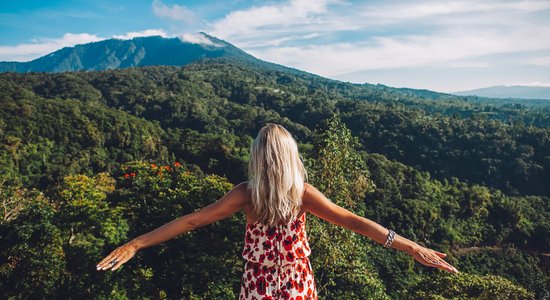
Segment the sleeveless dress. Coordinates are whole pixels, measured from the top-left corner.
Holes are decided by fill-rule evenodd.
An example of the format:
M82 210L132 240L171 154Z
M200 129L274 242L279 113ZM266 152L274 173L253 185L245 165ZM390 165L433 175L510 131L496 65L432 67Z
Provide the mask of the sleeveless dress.
M301 216L291 222L274 226L267 226L257 221L246 226L245 241L242 257L246 260L242 278L239 300L245 300L284 299L295 300L318 299L312 268L308 257L311 253L305 229L305 211Z

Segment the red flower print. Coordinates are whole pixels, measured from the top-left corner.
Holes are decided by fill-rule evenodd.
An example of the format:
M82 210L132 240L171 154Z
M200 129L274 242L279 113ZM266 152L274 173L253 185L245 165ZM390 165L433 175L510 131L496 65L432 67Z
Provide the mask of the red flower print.
M276 226L270 226L259 223L247 224L245 235L245 243L242 256L246 261L243 275L239 300L264 299L318 300L313 274L308 257L310 252L305 231L305 213L296 221L285 224L281 223Z
M267 232L267 236L269 239L273 239L274 238L276 233L276 229L274 227L270 227L269 229L268 227L266 234Z
M256 263L253 267L253 276L257 277L258 276L262 273L261 272L260 268Z
M292 250L293 242L292 238L289 235L283 242L283 243L285 250L289 251Z
M127 178L125 179L129 178L129 174L127 172L125 175L124 173L124 178Z
M256 286L257 288L258 294L263 295L265 295L266 291L267 283L264 276L260 276L256 282Z
M294 260L294 254L292 252L288 252L286 256L286 260L290 262Z
M302 293L304 291L305 285L303 281L300 281L297 286L297 288L298 292Z
M251 234L249 233L247 233L245 238L245 242L248 243L253 243L254 240L253 239Z

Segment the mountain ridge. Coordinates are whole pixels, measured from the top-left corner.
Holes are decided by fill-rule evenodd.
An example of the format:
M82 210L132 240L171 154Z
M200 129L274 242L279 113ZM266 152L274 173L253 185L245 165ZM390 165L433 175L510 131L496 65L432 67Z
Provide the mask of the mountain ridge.
M229 43L211 36L203 32L191 36L191 40L180 37L167 38L159 36L136 37L132 39L122 39L114 38L63 48L28 62L18 62L8 61L0 62L0 72L16 72L20 73L37 72L58 72L73 71L106 70L130 67L151 66L155 65L182 66L203 58L233 57L248 60L256 60L256 58ZM165 54L174 52L174 56Z
M489 87L450 93L459 96L474 96L494 98L505 98L528 99L541 99L550 100L550 87L540 86L527 86L517 85L511 86L500 85Z
M120 69L132 67L167 66L182 67L206 59L223 59L236 60L265 69L290 73L294 75L314 77L331 84L349 86L367 86L381 93L389 92L395 94L397 98L417 97L432 101L458 100L462 102L488 103L504 105L511 104L517 104L540 107L549 106L546 100L524 100L511 98L489 99L481 99L476 96L463 96L450 93L443 93L423 89L405 88L397 88L384 85L367 83L357 84L324 77L316 74L259 59L225 41L212 36L204 32L199 32L194 34L188 34L177 37L148 36L129 39L114 38L63 48L36 59L26 62L0 62L0 73L9 72L23 73L36 72L46 72L50 73L88 71L98 71ZM166 55L171 52L175 55Z

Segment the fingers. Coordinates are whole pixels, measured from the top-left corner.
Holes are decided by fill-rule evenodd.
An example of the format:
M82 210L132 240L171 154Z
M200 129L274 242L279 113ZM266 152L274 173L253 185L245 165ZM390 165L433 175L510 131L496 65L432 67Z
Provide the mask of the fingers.
M436 251L434 251L439 257L443 258L447 256L447 254Z
M128 255L124 255L124 257L119 260L117 260L117 262L112 269L112 271L115 271L117 269L123 264L127 261L129 260Z
M427 255L428 254L422 253L418 253L418 256L416 257L415 258L422 264L426 266L436 266L436 264L434 260L430 259Z
M99 263L96 267L98 271L101 270L106 270L110 268L115 265L113 262L120 262L121 258L124 253L119 247L113 251Z
M112 267L111 272L117 269L123 264L133 257L136 251L131 245L126 244L117 248L113 251L99 263L98 263L96 267L98 271L101 270L106 270Z
M441 253L432 250L433 253L427 252L422 252L418 253L418 258L417 260L424 265L434 267L450 272L454 273L458 273L458 270L447 262L441 258Z
M440 258L439 268L453 273L458 273L458 270L447 262L441 259Z
M438 258L433 264L433 266L449 272L454 273L458 273L458 270L454 267L444 260L440 258Z
M116 256L117 252L118 251L114 250L107 256L96 266L97 270L107 269L106 268L111 265L109 264L114 258L115 260L115 254Z
M434 266L447 271L455 273L458 273L458 270L454 267L444 260L441 258L445 258L447 255L444 253L429 249L437 256L433 256L432 261L434 262Z

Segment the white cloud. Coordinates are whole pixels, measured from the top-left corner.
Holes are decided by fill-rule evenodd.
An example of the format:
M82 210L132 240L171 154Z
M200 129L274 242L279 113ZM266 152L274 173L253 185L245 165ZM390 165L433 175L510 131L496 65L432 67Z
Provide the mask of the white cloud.
M266 34L271 34L284 33L307 30L304 26L308 27L315 24L324 23L315 17L326 12L328 3L336 1L320 0L292 0L285 3L253 7L248 9L235 11L228 14L223 18L212 23L210 32L216 37L225 38L258 36L258 33ZM264 35L268 39L269 37Z
M262 40L254 36L249 37L245 36L239 38L237 42L237 46L246 49L250 49L268 47L278 47L285 43L295 41L304 42L305 40L312 39L323 35L320 33L313 33L309 34L292 34L269 37L266 37L266 39Z
M189 24L196 22L197 19L194 13L186 7L176 4L170 7L166 5L159 0L153 0L152 6L154 14L160 17L165 17L169 19L178 21L182 21Z
M471 64L470 59L486 55L532 51L550 49L550 39L544 39L550 27L533 26L504 35L494 32L470 31L448 31L437 35L392 37L377 37L368 42L344 43L338 43L306 46L284 47L275 47L248 51L253 55L261 59L283 64L325 76L333 77L343 74L356 72L369 69L387 69L409 67L441 66L454 67ZM481 61L476 61L477 67L485 67L489 65Z
M200 33L196 33L194 34L184 34L179 37L181 40L187 42L196 44L212 46L217 47L223 47L224 45L216 43L204 35Z
M525 63L529 65L541 66L550 67L550 56L540 56L538 57L534 57L525 59Z
M33 43L28 43L11 46L0 46L0 61L26 61L34 59L64 47L69 47L78 44L93 42L104 39L93 34L83 33L78 34L66 33L61 38L55 39L37 39L33 40Z
M116 39L121 39L125 40L128 39L132 39L136 37L157 36L167 37L169 36L164 29L148 29L143 31L135 32L129 32L123 35L113 35L112 37Z
M550 21L542 16L550 9L550 1L477 1L470 0L448 1L377 1L361 2L293 0L275 4L271 3L231 12L222 18L212 21L206 31L229 42L259 58L333 78L351 77L365 70L372 74L380 70L384 71L425 68L444 70L483 70L486 75L501 64L520 65L532 64L547 66L550 58L545 55L525 61L534 52L543 53L550 52ZM512 61L504 57L514 57Z
M374 17L380 19L392 20L415 19L420 19L440 15L445 15L462 13L485 12L491 12L507 10L513 10L529 12L542 11L550 8L550 1L516 1L512 2L506 1L421 1L419 2L400 2L379 6L365 5L362 15L366 17Z

